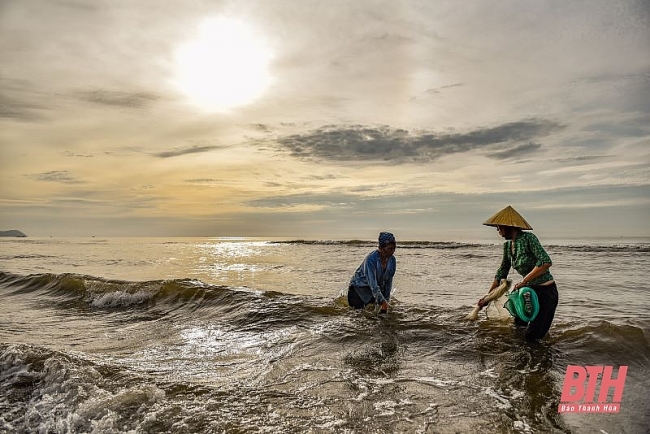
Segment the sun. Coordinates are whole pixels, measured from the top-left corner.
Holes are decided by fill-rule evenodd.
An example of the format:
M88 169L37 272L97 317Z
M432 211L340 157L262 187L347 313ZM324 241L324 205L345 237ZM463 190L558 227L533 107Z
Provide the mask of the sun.
M236 19L227 17L217 17L206 20L200 27L198 37L179 46L175 53L176 72L174 81L177 87L192 103L208 111L227 112L236 107L252 103L260 97L272 82L269 70L272 53L262 37L256 34L251 27Z

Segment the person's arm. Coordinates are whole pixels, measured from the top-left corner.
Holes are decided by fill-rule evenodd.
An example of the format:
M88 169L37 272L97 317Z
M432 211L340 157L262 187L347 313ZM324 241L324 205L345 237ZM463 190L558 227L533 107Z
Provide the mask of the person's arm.
M536 261L535 266L529 273L524 276L521 282L517 283L514 287L515 290L525 286L529 286L530 282L543 275L551 267L552 263L550 257L544 249L538 239L533 233L528 238L528 248L535 258Z
M505 242L503 245L503 250L502 261L488 292L492 291L500 285L501 279L507 278L509 271L511 267L511 263L510 258L508 254L509 243ZM490 302L485 302L482 297L478 302L479 307L483 307Z
M500 285L500 280L499 280L496 278L495 278L488 292L491 292ZM490 303L488 302L490 301L484 301L485 295L483 298L479 299L478 304L481 308Z
M396 271L396 261L393 256L389 265L392 271L390 277L386 282L386 284L384 288L384 292L386 296L381 304L381 310L386 312L389 306L390 306L389 302L392 290L393 280L394 274Z
M388 296L384 298L387 300L391 299L390 298L390 295L392 291L393 277L391 276L387 281L385 287L385 294Z
M368 284L375 299L376 303L380 303L387 302L381 292L381 289L378 283L376 269L377 271L377 255L372 255L374 256L365 261L365 268L364 272L367 278Z
M390 274L390 276L386 283L385 288L385 293L387 296L387 300L390 300L390 296L392 292L393 280L394 276L396 272L396 261L395 257L391 257L388 265Z
M393 280L392 275L386 282L386 286L385 284L382 294L383 300L384 301L380 302L382 311L386 311L390 305L389 304L390 295L392 290L392 282Z
M507 278L511 267L511 263L510 256L508 251L510 247L510 242L505 242L503 245L502 261L495 275L495 279L491 288L489 289L491 290L497 287L500 283L501 279Z
M514 285L514 289L519 289L529 285L531 281L542 275L551 267L552 263L543 263L542 265L536 266L525 276L521 279L523 280Z

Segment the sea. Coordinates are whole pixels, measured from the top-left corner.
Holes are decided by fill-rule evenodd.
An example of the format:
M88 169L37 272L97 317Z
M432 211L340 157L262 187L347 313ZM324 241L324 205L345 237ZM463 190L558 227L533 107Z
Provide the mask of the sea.
M457 241L399 241L396 252L397 266L391 310L383 316L374 309L354 310L347 307L346 288L355 269L376 246L373 240L307 240L240 238L29 238L0 238L0 433L435 433L647 433L650 429L650 299L649 295L650 239L541 240L552 259L560 300L549 335L539 342L527 342L498 300L482 311L477 322L464 319L487 291L502 257L501 240ZM558 411L568 366L611 366L615 374L624 366L628 367L618 413L574 413ZM592 377L589 384L598 386L599 377ZM614 400L612 387L606 401Z

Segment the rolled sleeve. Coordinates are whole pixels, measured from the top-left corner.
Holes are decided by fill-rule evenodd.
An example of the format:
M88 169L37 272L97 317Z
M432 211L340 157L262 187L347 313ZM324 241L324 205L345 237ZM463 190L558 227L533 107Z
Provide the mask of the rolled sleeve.
M502 261L500 266L496 273L495 278L498 281L507 277L509 273L511 267L511 263L510 258L508 252L508 241L503 246L503 250Z
M377 280L376 265L373 261L366 261L365 266L364 274L366 275L367 281L370 288L373 296L375 300L379 303L383 302L384 298Z

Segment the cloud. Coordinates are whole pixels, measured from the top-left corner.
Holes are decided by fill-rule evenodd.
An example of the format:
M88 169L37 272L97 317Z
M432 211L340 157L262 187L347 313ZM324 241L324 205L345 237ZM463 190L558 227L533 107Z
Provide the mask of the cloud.
M213 150L222 149L217 146L195 146L190 148L182 149L171 151L167 151L154 154L156 157L163 158L168 158L191 154L208 152Z
M155 101L159 99L159 96L153 93L147 92L128 92L101 90L91 90L89 91L82 91L77 93L77 96L82 100L96 104L107 106L134 109L141 109L146 107Z
M442 91L444 91L448 89L465 86L465 84L463 83L457 83L453 84L430 89L426 90L426 94L434 95L438 95L442 93Z
M506 150L486 154L491 158L502 160L514 158L518 158L535 152L541 148L542 144L532 143L522 144Z
M92 158L96 156L94 154L84 153L79 153L75 151L68 150L61 153L62 156L76 158Z
M0 78L0 119L5 118L22 121L38 121L43 119L43 116L36 112L45 108L41 105L31 102L26 99L25 95L34 96L31 90L31 84L25 80Z
M211 184L220 182L220 180L212 178L195 178L191 179L186 179L184 182L192 184Z
M608 158L607 156L601 155L582 155L578 156L570 157L557 158L552 160L559 163L580 164L586 164L594 161L601 160Z
M410 194L365 196L341 192L291 194L282 196L270 196L260 199L248 201L247 205L254 208L281 210L304 207L343 213L348 217L356 214L387 215L403 214L418 211L429 213L452 214L460 209L469 214L484 213L486 219L490 214L490 210L509 203L516 204L526 210L549 209L587 209L607 207L630 206L647 207L650 203L647 193L648 183L641 185L612 185L543 189L537 189L529 191L477 193L472 194L444 193L414 193Z
M85 182L76 179L70 175L69 171L49 171L31 175L29 176L37 181L50 182L54 182L68 184L79 184Z
M306 193L302 194L295 194L279 196L271 196L259 199L251 200L246 203L253 208L275 208L282 209L301 206L314 206L318 207L345 206L365 200L364 199L344 193Z
M563 126L553 121L542 119L532 119L508 123L490 128L482 128L462 133L444 134L426 131L411 131L383 126L327 126L302 134L296 134L276 139L278 146L287 150L295 157L311 159L322 159L336 161L376 161L387 160L396 162L419 161L430 161L446 155L486 148L496 145L517 145L509 151L502 151L487 155L492 158L499 159L508 158L506 152L513 152L517 155L527 154L537 150L542 146L531 142L553 132L561 130ZM530 142L526 144L517 144L521 142Z
M24 121L38 121L44 118L35 112L35 110L40 109L38 106L26 103L22 103L18 101L10 99L4 96L0 95L0 118L6 118Z
M256 123L258 124L254 124L250 125L251 128L257 131L263 132L266 133L272 132L272 128L268 125L260 123Z
M584 127L584 131L588 132L597 133L601 136L609 139L625 137L626 138L643 138L650 135L650 114L644 113L633 117L601 120Z

